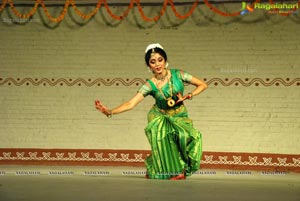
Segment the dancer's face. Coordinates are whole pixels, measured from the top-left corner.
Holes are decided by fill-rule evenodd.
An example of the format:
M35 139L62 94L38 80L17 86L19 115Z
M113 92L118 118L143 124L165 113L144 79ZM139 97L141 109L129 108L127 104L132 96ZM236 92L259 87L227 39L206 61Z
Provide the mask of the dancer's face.
M160 74L165 70L166 62L164 58L165 57L162 57L159 53L155 53L151 55L149 62L149 66L151 70L152 70L154 74Z

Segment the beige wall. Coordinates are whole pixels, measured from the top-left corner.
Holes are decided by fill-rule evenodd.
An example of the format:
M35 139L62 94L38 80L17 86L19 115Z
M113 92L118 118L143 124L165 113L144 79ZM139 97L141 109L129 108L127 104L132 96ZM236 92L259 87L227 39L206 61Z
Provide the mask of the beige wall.
M204 151L274 153L299 154L300 130L300 109L299 105L300 93L300 66L299 19L296 15L288 17L266 15L258 11L242 17L229 17L217 16L202 5L189 20L182 21L175 19L173 14L169 11L169 21L165 15L156 25L143 21L136 10L120 23L113 20L103 10L93 19L83 26L78 25L68 17L60 24L47 23L48 28L42 24L43 20L37 13L32 20L24 25L12 24L6 11L2 11L0 26L0 128L0 148L69 148L92 149L150 149L143 130L146 125L146 115L153 102L150 96L134 110L109 119L99 114L94 108L94 99L100 99L110 107L114 107L133 96L141 85L137 78L144 80L151 76L144 64L144 50L147 44L154 42L160 42L168 52L170 67L183 69L209 82L209 88L201 95L186 103L195 126L203 133ZM227 86L225 85L234 78L238 78L239 85L235 86L235 82ZM278 86L270 81L278 78L284 79ZM147 14L153 14L156 9L144 8ZM241 85L254 80L258 77L258 81L248 86ZM121 79L108 86L115 77ZM171 27L171 23L180 24L176 27ZM233 10L240 5L232 5ZM184 7L178 11L186 10Z

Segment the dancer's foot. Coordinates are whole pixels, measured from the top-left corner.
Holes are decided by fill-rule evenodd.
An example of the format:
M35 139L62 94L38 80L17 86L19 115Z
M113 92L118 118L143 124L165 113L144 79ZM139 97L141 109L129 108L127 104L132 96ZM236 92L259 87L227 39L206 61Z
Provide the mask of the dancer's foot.
M150 179L148 172L146 172L145 177L146 179Z
M185 173L181 173L183 174L180 174L174 177L172 177L168 180L182 180L186 179L186 177Z

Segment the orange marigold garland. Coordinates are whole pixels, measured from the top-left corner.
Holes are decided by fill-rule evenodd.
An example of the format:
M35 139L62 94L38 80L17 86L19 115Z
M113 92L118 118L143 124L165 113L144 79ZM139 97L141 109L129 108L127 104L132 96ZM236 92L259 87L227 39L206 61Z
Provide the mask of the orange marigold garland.
M102 0L98 0L98 2L96 6L92 12L88 14L85 14L80 11L77 7L74 0L70 0L71 2L71 4L74 10L77 15L84 19L89 19L95 15L97 13L101 6L102 2Z
M185 19L192 15L192 14L197 6L199 2L198 1L198 0L195 1L192 6L190 10L184 15L179 14L177 11L173 2L173 0L169 0L171 7L176 17L180 18L181 19Z
M105 7L109 15L113 18L117 20L121 20L125 18L133 7L134 5L135 0L131 0L131 1L127 9L121 16L116 16L118 15L113 14L109 8L108 4L107 4L106 0L103 0L104 4Z
M0 8L0 12L4 9L7 3L7 0L3 0L2 3L2 4Z
M63 10L60 15L59 17L55 18L51 16L44 2L44 0L40 0L41 2L41 4L46 15L50 21L55 22L59 22L63 20L70 4L70 1L72 0L66 0L66 2L64 6Z
M32 16L33 16L37 9L40 2L40 0L36 0L34 7L28 12L30 13L25 14L21 14L15 7L13 3L13 0L8 0L8 2L13 12L17 17L21 18L26 19Z
M75 0L66 0L63 10L58 17L52 17L45 4L44 0L36 0L34 6L27 14L23 14L18 11L15 7L12 0L2 0L2 4L0 7L0 12L4 10L8 3L13 12L17 17L22 18L29 18L35 14L39 5L40 4L49 20L53 22L59 22L63 20L65 16L70 5L71 5L77 15L84 19L89 19L93 16L97 14L103 2L107 12L113 19L117 20L121 20L125 18L133 8L135 3L137 6L140 14L143 20L150 22L157 21L165 14L168 4L170 4L172 10L177 18L181 19L185 19L192 15L192 14L199 3L199 0L195 0L190 10L186 14L182 15L178 13L174 4L173 0L164 0L163 5L158 15L151 18L146 16L141 5L140 0L131 0L129 5L122 15L119 16L112 13L106 0L99 0L95 8L90 13L86 14L80 11L76 5ZM225 16L237 16L241 15L241 11L231 13L227 13L218 9L209 2L209 0L204 0L205 5L209 8L214 12L220 15ZM283 13L277 12L283 16L288 16L297 10L295 8ZM256 0L252 5L260 2L260 0ZM273 0L269 0L269 4L274 4ZM300 0L298 0L298 5L300 5ZM278 8L273 10L278 11Z
M138 9L140 13L142 18L146 21L150 22L154 21L158 21L163 14L164 16L164 14L166 10L167 6L169 0L165 0L162 8L158 15L152 18L148 18L147 15L146 17L143 11L143 9L140 3L140 0L136 0L136 3L138 7Z
M210 4L208 0L204 0L205 3L208 8L209 8L214 12L220 15L225 16L238 16L240 15L240 11L239 11L232 13L227 13L220 10L215 7L211 4Z

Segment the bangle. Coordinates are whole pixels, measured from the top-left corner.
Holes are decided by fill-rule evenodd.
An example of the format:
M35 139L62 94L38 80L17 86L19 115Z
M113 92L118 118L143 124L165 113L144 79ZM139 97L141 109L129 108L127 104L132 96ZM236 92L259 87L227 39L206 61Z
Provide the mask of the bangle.
M190 92L188 93L189 97L188 99L191 100L193 99L193 95L192 92Z

